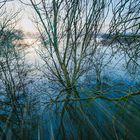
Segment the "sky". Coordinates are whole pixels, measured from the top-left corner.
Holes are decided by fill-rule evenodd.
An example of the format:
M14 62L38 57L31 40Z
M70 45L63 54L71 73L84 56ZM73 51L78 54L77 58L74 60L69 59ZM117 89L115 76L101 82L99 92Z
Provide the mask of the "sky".
M12 8L15 12L20 9L21 12L20 13L21 19L18 23L18 24L16 28L19 29L23 30L25 32L36 33L37 31L37 30L33 22L32 21L34 13L32 8L29 6L23 4L18 0L13 0L11 1L6 3L6 5L5 5L7 9L7 11L10 11ZM21 0L25 3L29 3L29 0ZM39 0L35 0L37 1Z
M17 0L13 0L15 1L8 2L5 6L7 11L8 11L12 10L16 12L16 11L20 10L21 11L19 17L21 17L21 19L18 23L16 27L17 29L21 29L25 32L29 32L33 33L37 32L37 30L33 22L32 23L33 15L33 11L31 7L29 6L27 6L23 4ZM28 1L29 0L24 0L24 2Z

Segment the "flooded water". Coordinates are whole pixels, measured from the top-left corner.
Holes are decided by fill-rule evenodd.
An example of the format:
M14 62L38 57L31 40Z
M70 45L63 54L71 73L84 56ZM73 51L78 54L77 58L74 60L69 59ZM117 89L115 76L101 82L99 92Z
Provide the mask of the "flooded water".
M40 97L38 99L40 103L39 110L40 114L39 116L40 120L38 129L33 130L32 134L34 138L32 139L38 139L37 135L42 139L73 139L77 140L78 139L117 140L140 140L140 135L139 131L140 129L140 97L138 96L127 98L123 101L116 102L100 99L77 102L71 101L68 104L65 109L65 112L62 117L63 108L66 104L64 102L56 103L46 103L57 94L57 90L52 91L50 88L51 84L47 79L44 74L35 68L41 68L41 71L45 72L44 62L40 58L40 56L36 53L38 49L38 45L34 45L31 47L27 48L27 52L30 52L26 56L27 61L34 69L34 73L32 76L33 83L27 87L31 94L34 96L38 95ZM129 93L134 92L140 90L140 71L139 67L135 68L135 72L132 72L131 65L128 68L126 62L125 55L120 51L113 56L113 58L111 57L112 51L108 46L103 48L99 48L95 57L95 64L101 69L100 76L101 83L99 86L96 80L96 76L97 74L94 68L89 71L82 76L79 80L77 87L81 99L84 99L86 97L92 97L97 92L105 92L107 95L107 97L119 97L123 95L127 92ZM107 55L102 56L103 52ZM103 64L99 65L102 60Z
M25 119L24 119L26 126L20 127L13 131L8 129L6 132L10 140L18 139L18 131L20 132L21 128L23 129L23 133L27 139L36 140L63 139L70 140L84 140L89 139L94 140L140 140L140 134L139 132L140 128L140 97L136 96L124 99L120 101L111 101L112 98L116 98L120 97L129 93L136 92L140 90L140 71L139 67L134 67L133 63L128 65L128 59L124 53L120 50L107 46L100 46L97 50L92 59L93 63L92 68L82 75L78 80L76 87L80 97L73 100L65 100L67 95L60 92L60 88L58 84L53 82L50 82L46 74L47 70L45 62L41 58L39 53L45 52L47 54L46 50L44 51L40 44L37 40L33 39L26 39L24 40L28 45L25 49L25 62L29 69L29 73L27 79L25 79L28 83L25 89L28 94L28 101L25 105L25 110L28 106L30 111L27 118L25 114ZM111 100L108 100L105 98L92 98L99 95L104 95ZM11 126L14 126L15 124L11 122ZM31 103L33 107L29 108ZM20 137L23 134L19 134ZM3 123L0 125L3 126Z

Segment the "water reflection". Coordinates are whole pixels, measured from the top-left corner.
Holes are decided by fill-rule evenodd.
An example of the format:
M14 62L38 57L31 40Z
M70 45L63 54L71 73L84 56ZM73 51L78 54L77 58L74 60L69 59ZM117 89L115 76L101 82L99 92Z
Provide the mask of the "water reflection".
M45 80L45 74L44 77L44 82L35 84L36 89L42 89L37 91L39 95L42 90L43 95L40 99L43 107L41 107L39 112L42 110L41 116L40 116L36 130L38 136L42 139L75 139L73 140L82 139L104 139L102 140L131 139L138 140L140 136L138 131L140 127L139 125L140 121L139 119L140 115L139 108L139 97L126 98L122 101L109 101L101 99L84 100L85 98L94 97L96 94L101 93L103 94L106 93L108 97L119 97L124 94L124 95L128 92L134 92L139 90L139 75L133 74L133 76L127 71L126 66L126 62L124 59L124 55L120 52L116 53L114 57L110 59L111 50L109 49L105 52L109 55L105 55L106 58L103 58L105 64L109 64L105 67L99 67L103 68L100 74L101 83L98 83L96 79L96 71L93 69L84 75L79 81L77 87L80 97L78 97L74 100L71 100L75 97L71 97L72 99L67 99L65 96L67 94L63 93L63 94L59 92L59 88L51 83ZM100 59L99 56L100 53L104 52L103 48L102 51L99 51L96 58L96 62ZM52 91L52 86L56 90ZM137 78L132 77L135 75ZM100 65L97 63L98 67ZM42 70L45 71L45 68ZM35 134L35 138L37 138Z
M25 48L26 55L25 58L25 62L33 68L30 73L29 77L32 81L26 86L26 90L29 94L28 98L28 102L24 105L25 110L23 119L21 118L23 125L15 124L14 121L9 125L11 125L4 134L1 131L3 139L31 139L36 140L41 139L45 140L50 139L64 139L71 140L84 139L119 140L123 139L134 140L138 140L140 137L139 131L140 127L139 125L140 123L139 99L140 100L139 96L128 98L126 98L122 101L110 101L102 99L90 98L91 97L95 97L99 94L100 95L105 95L110 98L115 97L119 97L124 94L124 95L128 92L134 92L139 90L139 70L132 75L127 71L130 69L126 69L126 61L124 60L124 56L121 51L117 53L111 59L112 51L108 47L104 47L104 49L99 49L94 59L96 60L94 66L90 71L80 78L76 88L78 93L78 94L70 97L66 97L66 91L59 91L59 86L49 82L45 74L47 69L37 53L37 45L34 41L30 39L25 41L33 45ZM102 56L105 51L106 49L106 55ZM12 120L16 120L15 119L13 114ZM100 78L96 78L98 73ZM75 92L74 87L71 92ZM135 75L136 78L132 77Z

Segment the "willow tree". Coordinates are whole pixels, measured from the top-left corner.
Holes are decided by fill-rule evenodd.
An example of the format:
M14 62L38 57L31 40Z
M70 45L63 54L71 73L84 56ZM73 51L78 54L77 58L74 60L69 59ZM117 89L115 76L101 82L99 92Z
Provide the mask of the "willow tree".
M27 137L29 138L29 125L31 121L29 123L30 117L29 112L29 100L27 92L26 87L29 82L28 78L27 77L29 70L26 65L25 62L25 58L24 47L27 45L21 45L21 41L23 41L23 35L22 31L14 29L17 24L18 19L19 11L15 12L11 10L10 14L7 9L3 8L5 9L0 9L1 10L2 10L0 20L0 107L0 139L22 139L22 138L24 134L24 138Z
M42 0L40 1L30 0L31 4L35 11L37 15L36 24L40 34L42 46L44 47L43 51L40 54L45 63L44 67L47 69L42 68L41 70L47 72L44 72L49 81L53 84L57 85L57 91L52 100L57 101L61 98L64 102L60 105L63 106L61 112L60 117L60 123L61 127L60 130L64 132L63 115L70 109L68 109L72 104L68 102L72 98L80 98L80 94L78 90L79 79L93 67L93 57L98 47L97 37L99 32L101 32L105 20L108 13L109 12L105 12L105 8L109 6L109 1L100 0L100 1L77 0ZM85 115L82 109L82 103L80 109ZM90 123L88 120L87 118L87 122Z
M92 61L94 53L95 53L98 47L97 38L98 33L101 31L105 18L108 13L104 14L104 10L108 3L103 1L90 1L92 2L78 0L74 1L74 0L70 1L64 0L57 0L47 1L43 0L38 3L31 0L31 3L38 16L37 26L41 36L43 46L45 47L46 51L45 56L43 52L41 55L47 66L48 72L47 76L49 80L56 82L61 86L61 91L66 92L66 98L68 99L72 97L78 97L80 96L77 90L78 80L83 74L90 70L93 65Z
M139 64L139 53L140 49L139 45L140 35L140 1L132 0L123 0L118 2L113 5L112 6L113 12L112 10L113 18L111 19L109 32L113 37L112 42L116 41L118 45L118 49L124 52L125 57L128 70L131 74L135 74L140 65Z
M67 111L70 115L71 113L69 110L73 108L74 109L71 105L78 101L79 103L79 109L87 123L94 129L94 127L84 112L82 106L81 101L90 100L94 100L98 98L104 99L110 101L117 101L125 99L132 95L138 95L139 91L135 93L125 93L125 96L121 96L120 98L109 98L103 94L108 92L95 92L93 97L81 98L81 95L78 90L80 78L82 78L84 74L95 68L97 76L97 82L100 81L100 76L102 66L102 62L97 63L95 62L99 59L95 59L98 51L101 45L98 41L99 34L103 32L106 27L105 25L105 21L109 22L108 14L109 16L111 12L113 14L109 27L110 34L115 35L115 37L111 40L111 44L115 38L117 41L118 32L115 32L116 28L123 32L122 28L126 29L131 20L131 15L136 22L137 18L133 15L131 10L135 9L134 3L137 2L132 0L116 1L116 2L109 0L95 0L91 1L85 0L42 0L38 1L34 0L30 0L31 5L35 11L37 15L36 21L35 22L39 31L42 45L44 47L40 55L45 63L41 69L45 74L49 81L52 85L53 90L54 88L53 82L57 87L57 92L55 91L56 94L50 95L51 97L50 104L55 103L57 107L57 103L62 103L62 109L60 114L60 118L61 130L64 136L65 129L63 125L63 116ZM128 14L121 15L124 11ZM112 54L111 60L113 56Z

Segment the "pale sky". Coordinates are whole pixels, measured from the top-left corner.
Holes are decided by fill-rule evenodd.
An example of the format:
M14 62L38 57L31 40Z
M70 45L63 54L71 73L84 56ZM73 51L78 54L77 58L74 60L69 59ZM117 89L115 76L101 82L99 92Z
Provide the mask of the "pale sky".
M20 12L21 19L18 24L16 28L19 29L24 30L22 31L27 32L36 33L37 31L37 30L34 24L31 20L32 18L33 20L33 16L34 14L33 9L29 6L25 5L20 2L18 1L20 0L14 0L10 2L7 2L5 6L7 7L7 11L10 11L10 9L14 9L14 11L16 11L20 9L21 13ZM28 3L29 5L29 0L21 0L25 3ZM37 1L39 0L35 0Z
M20 10L21 12L19 16L20 17L21 15L21 19L18 24L16 28L19 29L21 29L26 32L37 32L36 28L35 28L34 24L31 20L33 17L33 11L31 7L29 6L27 6L21 3L17 0L13 0L15 1L9 2L5 5L7 9L7 11L11 11L9 10L11 9L15 11ZM24 2L28 1L29 0L24 0Z

